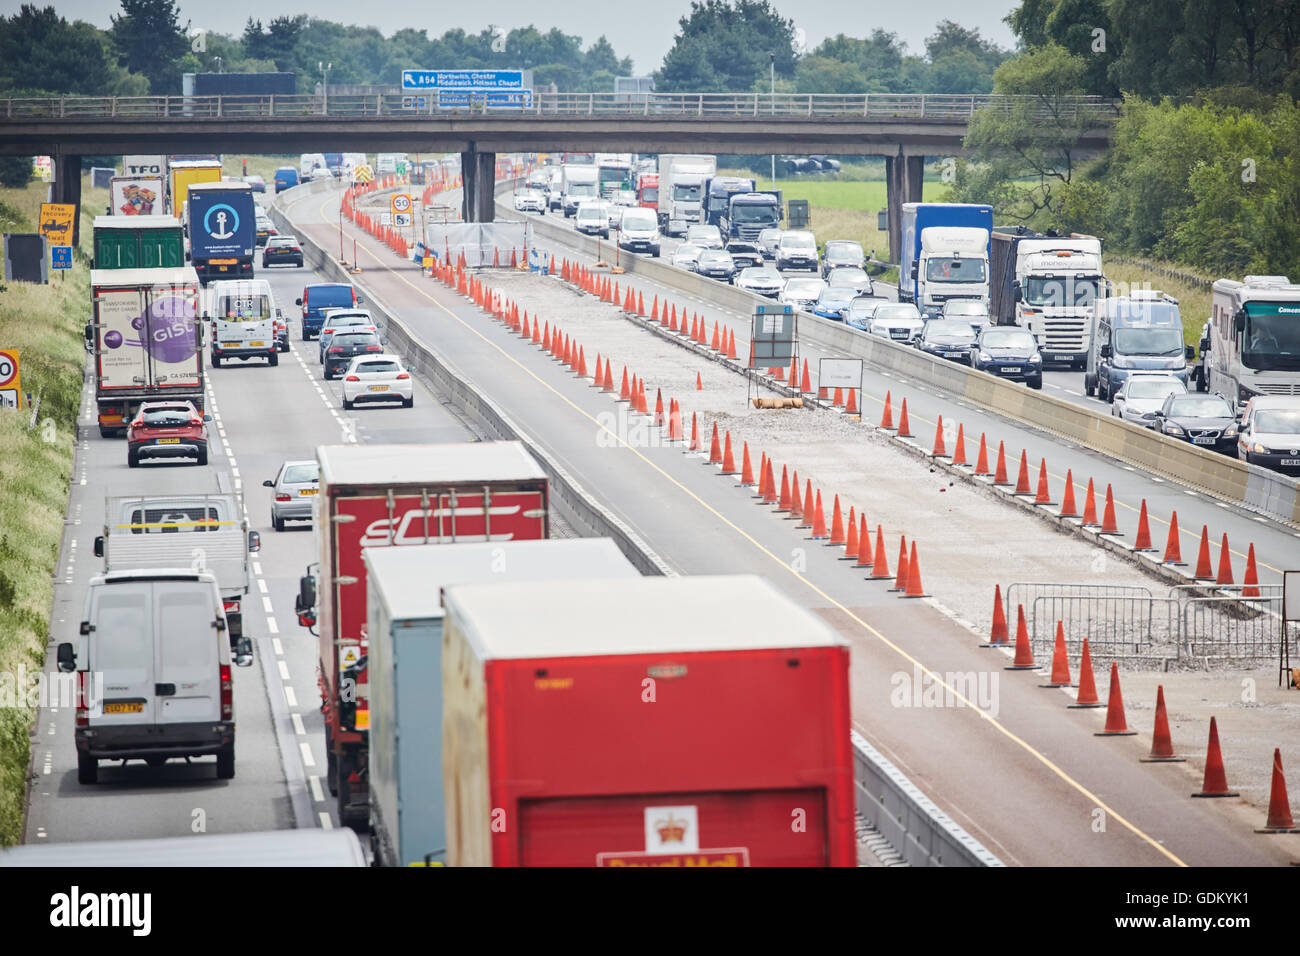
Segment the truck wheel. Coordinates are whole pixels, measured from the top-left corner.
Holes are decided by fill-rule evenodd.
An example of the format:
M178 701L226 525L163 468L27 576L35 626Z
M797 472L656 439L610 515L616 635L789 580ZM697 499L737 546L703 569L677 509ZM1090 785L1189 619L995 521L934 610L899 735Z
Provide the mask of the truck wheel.
M84 754L78 753L78 783L84 785L93 785L97 783L97 779L98 759Z
M218 779L232 779L235 775L235 757L234 744L231 743L218 752L216 766Z
M338 761L333 749L331 736L327 728L326 735L326 744L327 766L326 782L331 796L338 797Z
M129 447L127 461L129 468L135 468L139 466L139 453L138 448L133 447Z
M102 438L110 438L116 436L116 429L110 428L100 424L99 431Z
M268 360L270 367L277 367L279 361L278 348L269 355Z

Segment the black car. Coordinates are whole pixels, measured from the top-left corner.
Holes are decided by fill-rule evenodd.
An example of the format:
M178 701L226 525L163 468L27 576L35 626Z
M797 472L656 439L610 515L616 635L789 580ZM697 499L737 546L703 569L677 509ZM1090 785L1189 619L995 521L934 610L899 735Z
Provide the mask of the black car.
M921 335L915 342L917 348L935 357L969 364L971 357L971 349L977 338L977 332L965 320L954 320L934 319L927 322Z
M353 357L371 352L377 353L382 352L382 344L378 334L368 331L357 331L341 330L333 334L325 354L324 367L324 378L330 380L345 371Z
M969 350L971 364L975 369L1004 378L1025 382L1030 388L1042 389L1042 357L1035 338L1029 331L1014 327L989 327L980 331L975 343Z
M262 260L262 267L267 268L272 265L279 264L288 264L302 268L304 264L303 252L295 237L291 236L271 236L267 241L263 249Z
M1235 409L1221 396L1193 393L1170 394L1155 415L1156 429L1164 435L1227 454L1237 455L1238 421Z
M697 261L695 270L698 274L730 283L733 279L736 269L735 265L730 254L722 250L706 250L702 251Z
M743 241L733 240L726 245L725 251L731 255L736 271L749 267L759 267L764 265L764 257L758 246L754 243Z
M830 240L824 244L821 269L822 277L827 278L832 270L839 267L848 267L865 268L866 258L861 244L855 241L847 240Z

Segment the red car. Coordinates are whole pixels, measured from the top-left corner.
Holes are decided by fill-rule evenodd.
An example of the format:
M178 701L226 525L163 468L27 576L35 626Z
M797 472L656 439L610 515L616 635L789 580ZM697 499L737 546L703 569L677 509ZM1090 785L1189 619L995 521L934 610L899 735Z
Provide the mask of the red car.
M143 402L130 425L128 433L128 465L134 469L145 458L172 458L179 457L196 458L199 465L206 465L208 460L208 436L206 423L211 420L211 416L199 412L191 402Z

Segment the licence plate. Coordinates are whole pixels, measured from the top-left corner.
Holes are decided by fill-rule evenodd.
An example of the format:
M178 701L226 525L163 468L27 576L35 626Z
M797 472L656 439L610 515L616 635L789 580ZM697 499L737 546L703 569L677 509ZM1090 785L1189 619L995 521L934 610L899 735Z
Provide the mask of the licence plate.
M1216 439L1212 437L1193 437L1193 444L1204 445L1211 445L1215 443Z
M156 440L158 444L176 444L180 443L180 438L160 438Z
M142 713L143 707L142 702L113 702L104 704L104 714L119 714Z
M956 351L950 351L944 353L944 357L949 359L961 357L963 353Z
M1073 361L1072 356L1068 355L1055 355L1051 357L1053 361L1063 362L1068 361Z
M299 496L309 496L316 495L319 489L299 489Z
M1001 371L1005 373L1018 373L1021 371L1021 367L1017 366L1006 366L1008 367L1003 367Z
M265 344L264 341L252 341L248 343L250 347L264 347Z
M220 346L224 349L229 349L238 348L241 344L237 342L222 342Z
M1300 458L1295 459L1280 459L1280 466L1300 466Z
M369 385L369 391L374 392L380 392L387 391L390 387L386 385Z

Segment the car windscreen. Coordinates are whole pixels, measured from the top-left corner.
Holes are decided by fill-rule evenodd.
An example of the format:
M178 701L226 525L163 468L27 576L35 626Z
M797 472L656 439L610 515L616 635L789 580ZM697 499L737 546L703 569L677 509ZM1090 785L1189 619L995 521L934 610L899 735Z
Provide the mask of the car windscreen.
M1125 355L1150 355L1157 356L1182 354L1184 347L1182 329L1134 328L1122 328L1115 331L1115 352Z
M781 278L779 273L774 270L750 267L742 271L740 278L748 281L761 282L779 282Z
M678 246L675 256L686 257L697 257L702 251L700 247L690 244L683 244Z
M271 317L272 311L270 297L265 295L220 295L215 298L214 307L214 315L219 318L249 321L260 321Z
M999 330L986 332L979 341L982 348L990 348L1028 350L1034 350L1036 346L1034 336L1029 332L1013 330Z
M165 426L188 425L190 421L191 413L188 408L167 408L163 409L152 409L144 411L142 415L142 420L145 425L154 426Z
M290 484L304 484L318 481L319 473L319 466L315 463L288 466L285 470L281 483Z
M931 320L926 326L923 338L930 339L941 337L958 337L968 340L973 340L974 333L969 323L957 321Z
M1186 392L1186 388L1178 379L1154 378L1140 377L1130 378L1125 391L1128 398L1162 398L1172 393L1181 393Z
M1173 417L1200 418L1231 418L1235 417L1232 407L1223 399L1217 396L1190 396L1174 398L1169 404L1168 416Z
M773 204L751 203L734 204L731 208L731 218L740 223L769 222L780 218L777 212L777 207Z
M652 214L635 214L629 211L624 214L621 221L623 230L647 231L654 230L657 225L656 217Z
M698 184L684 184L678 183L673 186L672 197L674 201L685 202L695 201L699 200L702 186Z
M826 244L825 257L832 260L843 261L860 261L864 256L861 247L855 243L839 243L834 242Z
M920 312L910 305L883 305L876 310L873 317L882 320L897 320L908 319L920 321Z
M1247 326L1242 342L1242 362L1249 367L1260 370L1300 370L1300 305L1293 301L1253 301L1246 304Z
M734 264L730 256L723 252L713 251L709 251L701 254L699 263L702 267L709 266L721 266L730 267Z
M983 317L988 315L988 309L983 303L975 301L954 300L944 304L944 314L951 316L978 316Z
M865 316L873 313L882 304L887 301L879 298L856 298L850 302L849 307L851 314Z
M796 296L808 298L814 298L820 295L823 285L819 280L790 280L785 287L785 291L788 296Z
M1027 305L1042 307L1062 307L1066 306L1091 307L1098 296L1098 279L1066 277L1028 277L1023 284L1023 299Z
M1300 435L1300 409L1261 409L1255 414L1254 425L1255 431L1259 432L1292 435Z
M148 507L131 509L129 533L139 534L217 531L221 528L217 507L204 505L184 506L172 504L162 507Z
M379 340L373 333L343 332L336 332L331 339L331 347L352 348L362 348L379 344Z
M828 280L831 285L846 285L866 282L869 278L864 270L853 268L840 268L831 271Z
M815 240L811 235L805 234L785 234L780 241L781 248L794 249L815 249Z
M323 286L309 289L307 301L312 309L321 309L333 306L352 306L354 302L353 291L350 286Z
M372 374L377 373L397 373L401 371L401 367L397 362L390 360L371 360L373 361L360 362L354 367L354 371L358 373Z

